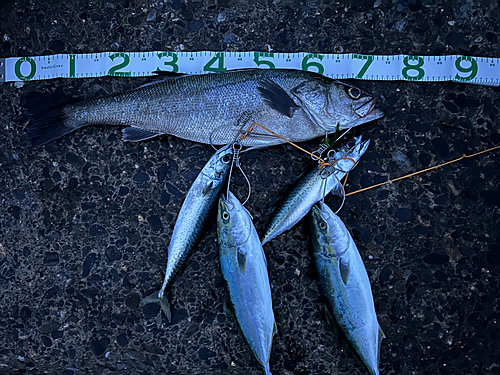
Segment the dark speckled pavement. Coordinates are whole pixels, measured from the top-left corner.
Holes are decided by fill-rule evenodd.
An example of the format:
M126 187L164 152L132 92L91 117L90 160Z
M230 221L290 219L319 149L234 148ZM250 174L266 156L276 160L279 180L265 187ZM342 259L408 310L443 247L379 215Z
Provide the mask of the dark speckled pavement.
M169 324L156 304L138 308L139 300L161 286L166 262L166 249L180 205L190 185L212 153L212 148L167 136L135 144L121 142L119 127L88 127L42 147L30 148L26 134L29 122L20 99L34 92L55 94L61 98L89 98L123 91L145 83L147 79L105 78L60 80L0 85L0 374L262 374L231 313L224 308L225 286L220 272L214 220L170 290L174 320ZM374 190L350 196L339 214L356 240L371 281L379 320L387 337L381 345L380 374L500 374L500 319L499 292L500 270L500 153L496 151ZM0 4L0 51L1 57L108 51L189 50L259 50L395 54L404 53L428 55L457 54L500 57L500 4L492 0L448 2L426 0L372 1L355 0L348 5L319 1L248 0L162 1L68 1L64 2L6 1ZM500 88L448 83L364 82L354 83L379 98L378 104L387 114L385 118L356 130L372 140L369 150L349 178L347 192L500 144ZM316 272L312 262L306 221L265 245L279 334L275 337L270 366L274 375L309 374L368 374L337 329L326 325ZM309 157L287 145L244 154L241 160L254 188L248 206L259 232L263 230L277 200L311 164ZM246 194L244 179L236 173L232 188L240 198ZM326 202L334 206L339 202L329 197ZM311 150L318 142L304 143Z

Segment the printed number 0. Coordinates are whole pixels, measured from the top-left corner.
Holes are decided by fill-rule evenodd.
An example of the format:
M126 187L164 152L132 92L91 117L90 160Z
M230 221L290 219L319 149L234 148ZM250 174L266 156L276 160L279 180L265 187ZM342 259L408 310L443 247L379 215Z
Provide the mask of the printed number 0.
M14 68L16 76L21 80L23 81L27 81L31 80L34 76L36 72L36 64L34 60L32 58L28 57L23 57L19 59L18 59L16 63ZM28 75L24 76L21 72L21 64L24 62L28 62L30 65L30 71Z
M469 73L470 71L470 75L466 77L461 76L457 73L455 77L455 79L463 82L467 82L470 81L477 75L478 71L478 67L477 63L474 58L473 58L469 56L461 56L456 60L455 65L458 71L464 73ZM471 65L467 68L465 68L461 66L462 61L468 61Z
M407 80L412 81L416 81L420 80L424 77L425 73L422 67L424 64L424 60L422 57L418 56L406 56L403 61L405 68L403 68L402 73L403 77ZM411 75L411 76L408 74L410 70L413 70L417 72L417 75ZM409 61L417 61L417 63L415 64L410 64Z

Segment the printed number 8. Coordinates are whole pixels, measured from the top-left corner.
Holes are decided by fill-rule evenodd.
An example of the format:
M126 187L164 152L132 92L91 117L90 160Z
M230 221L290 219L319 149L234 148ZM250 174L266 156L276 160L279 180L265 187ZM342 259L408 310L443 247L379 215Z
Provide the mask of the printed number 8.
M467 82L470 81L477 75L478 71L478 67L477 63L474 58L467 56L461 56L456 60L455 65L458 71L464 73L469 73L470 71L470 75L466 77L461 76L457 73L455 77L455 79L463 82ZM467 68L462 67L461 63L462 61L466 61L470 62L470 66Z
M403 68L402 73L403 77L407 80L412 81L416 81L421 80L424 76L425 73L422 67L424 64L424 60L422 57L418 56L406 56L403 61L405 68ZM413 75L411 76L407 73L411 70L417 71L417 76ZM415 64L409 64L410 60L415 61L416 59L417 63Z

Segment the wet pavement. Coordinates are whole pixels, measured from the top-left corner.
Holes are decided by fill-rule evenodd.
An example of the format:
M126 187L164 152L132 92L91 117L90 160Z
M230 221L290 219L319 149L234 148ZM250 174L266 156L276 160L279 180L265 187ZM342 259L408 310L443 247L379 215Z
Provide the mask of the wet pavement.
M189 186L212 153L211 147L168 136L133 144L121 142L120 127L100 126L84 128L42 147L31 148L26 135L29 119L20 101L32 93L50 93L61 99L94 97L128 90L148 80L106 77L91 79L66 79L0 85L0 374L262 374L238 327L232 312L224 308L225 284L221 274L213 219L186 265L169 290L174 320L169 324L157 305L138 306L139 300L159 287L163 280L167 248L178 211ZM381 343L380 374L499 374L500 189L499 152L494 151L389 185L348 197L339 214L356 240L371 281L378 318L387 338ZM449 54L500 57L499 31L500 3L492 1L446 3L416 0L391 2L358 0L347 6L318 1L247 1L211 0L192 2L177 0L162 2L68 2L50 5L30 1L4 2L0 6L1 57L108 51L191 50L261 50L335 53L444 55ZM371 138L371 146L347 181L347 193L500 144L500 88L460 84L358 81L353 83L379 98L378 105L387 116L352 132ZM368 374L337 328L326 325L324 305L312 259L306 220L265 246L278 330L271 354L271 371L275 374ZM247 206L260 234L280 197L312 163L309 157L289 145L245 153L241 161L254 189ZM246 195L244 177L236 174L231 187L240 198ZM317 140L301 144L309 150L316 148ZM327 198L327 203L338 206L338 199Z

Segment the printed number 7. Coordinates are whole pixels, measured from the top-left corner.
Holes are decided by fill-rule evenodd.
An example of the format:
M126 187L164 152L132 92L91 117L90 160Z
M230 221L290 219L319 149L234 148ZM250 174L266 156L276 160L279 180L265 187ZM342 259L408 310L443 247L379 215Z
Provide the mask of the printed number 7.
M370 56L354 54L353 57L353 58L358 59L367 60L355 78L357 79L361 79L368 69L374 60L374 56Z

